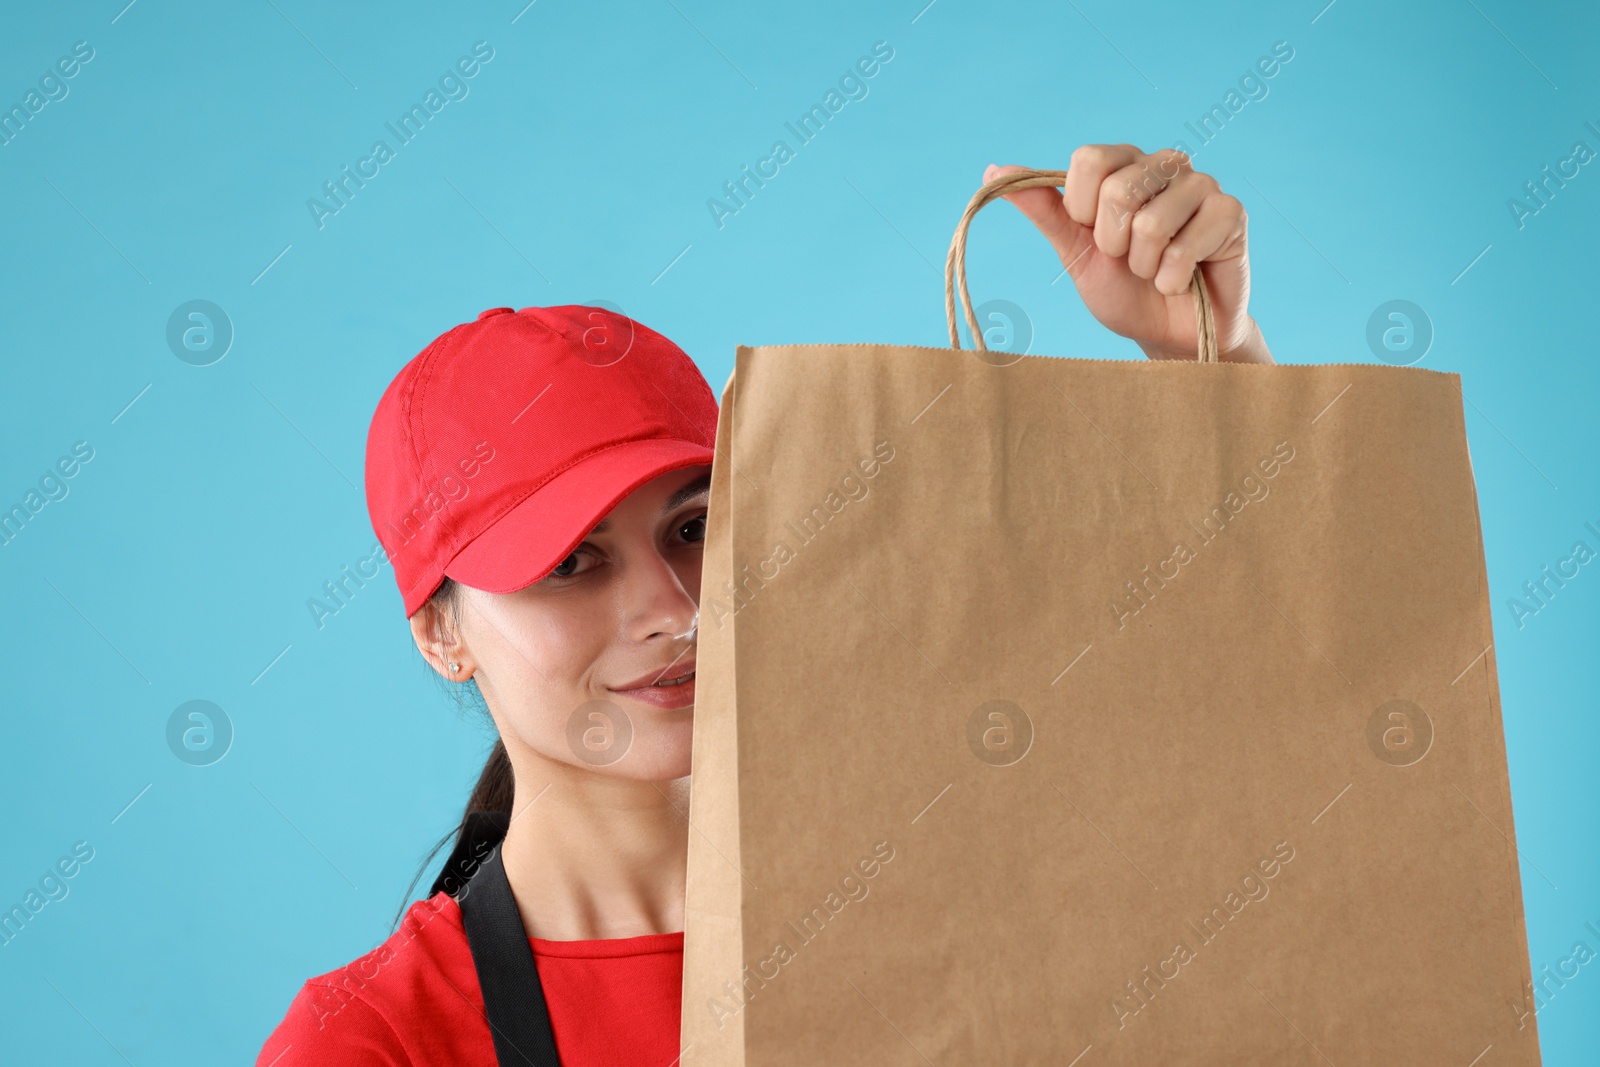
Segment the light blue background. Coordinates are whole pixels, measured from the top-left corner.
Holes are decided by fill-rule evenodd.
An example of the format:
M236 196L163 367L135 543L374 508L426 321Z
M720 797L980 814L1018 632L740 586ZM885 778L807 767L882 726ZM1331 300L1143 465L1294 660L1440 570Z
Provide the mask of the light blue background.
M738 343L873 341L945 345L939 269L954 222L989 161L1061 169L1080 143L1129 141L1149 151L1182 140L1250 213L1255 314L1279 362L1368 362L1367 317L1391 298L1420 304L1437 333L1420 365L1462 374L1487 555L1533 967L1556 964L1600 917L1598 657L1600 566L1590 565L1520 630L1506 601L1600 522L1594 298L1600 164L1590 164L1520 229L1506 202L1581 139L1600 150L1596 9L1571 2L1529 12L1505 0L1403 4L1059 3L730 4L708 1L404 3L115 1L7 6L0 20L0 104L10 107L79 39L95 56L0 154L1 505L17 502L57 458L85 439L96 455L0 554L6 681L0 904L11 905L79 839L96 855L0 957L0 1060L165 1065L250 1062L303 979L351 960L383 939L421 854L457 818L490 736L454 710L412 648L389 569L318 630L305 602L374 544L360 489L367 422L385 383L434 335L488 307L609 300L684 345L720 391ZM1088 317L1044 240L1006 204L976 223L969 260L976 299L1012 299L1032 315L1035 353L1143 358ZM896 52L869 87L720 231L705 204L880 39ZM321 230L305 202L349 164L480 39L495 58ZM1600 1037L1600 966L1589 965L1538 1015L1547 1064L1592 1064ZM174 707L199 697L224 706L237 732L224 761L195 769L168 751L163 730ZM164 341L169 314L197 297L222 305L237 333L227 357L206 368L180 362ZM1184 130L1280 39L1296 54L1209 146Z

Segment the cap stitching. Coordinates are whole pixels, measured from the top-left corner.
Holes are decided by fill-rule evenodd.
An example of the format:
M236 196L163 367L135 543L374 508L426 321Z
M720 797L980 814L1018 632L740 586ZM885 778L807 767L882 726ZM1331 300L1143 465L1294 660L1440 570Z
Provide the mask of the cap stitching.
M418 370L407 390L405 408L407 436L411 443L418 479L426 483L430 472L425 465L426 435L420 412L424 398L419 395L431 377L435 366L453 346L457 333L462 327L458 325L442 335L422 353Z
M426 434L420 413L425 398L419 395L430 378L437 363L454 347L458 333L465 324L459 324L438 337L425 348L418 358L419 365L405 389L402 403L403 428L411 448L417 482L427 483L429 472L423 459L426 446ZM428 579L426 568L422 575L407 586L403 592L403 601L408 600L417 587ZM408 495L413 487L407 486Z
M451 342L462 326L458 325L446 334L445 344L441 345L440 351L431 359L427 359L419 372L418 381L415 388L417 412L413 449L418 452L418 472L420 480L425 484L431 481L432 470L426 466L426 461L423 457L428 454L425 424L421 417L421 409L426 399L425 390L430 381L436 366L452 346Z

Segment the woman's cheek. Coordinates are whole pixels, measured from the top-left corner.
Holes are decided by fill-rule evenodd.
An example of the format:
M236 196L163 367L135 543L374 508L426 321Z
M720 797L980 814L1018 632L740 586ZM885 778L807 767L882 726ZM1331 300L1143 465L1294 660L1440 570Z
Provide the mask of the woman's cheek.
M615 638L616 621L601 598L589 601L567 596L551 604L517 604L517 610L494 622L505 639L498 650L498 669L490 672L505 713L513 719L513 727L527 744L555 758L565 759L569 721L584 704L603 694L605 683L616 679L596 676L597 666L605 661L604 653Z
M616 620L603 602L597 601L581 604L570 601L562 605L562 610L537 621L521 649L528 667L527 683L531 690L568 703L575 703L589 698L589 691L616 679L594 677L597 666L605 661L605 652L616 639Z

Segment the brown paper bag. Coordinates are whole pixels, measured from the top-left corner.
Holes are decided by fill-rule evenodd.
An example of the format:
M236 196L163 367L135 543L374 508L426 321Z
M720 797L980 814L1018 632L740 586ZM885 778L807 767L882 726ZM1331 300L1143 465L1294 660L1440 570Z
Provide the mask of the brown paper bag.
M1408 367L1217 364L1203 281L1194 279L1201 360L1150 362L985 354L961 269L966 226L981 205L1016 183L1062 185L1063 172L1030 172L986 184L961 219L946 270L952 350L869 344L741 347L722 402L702 591L682 1017L684 1067L807 1065L1538 1065L1539 1059L1478 513L1458 375ZM955 282L978 353L956 350Z

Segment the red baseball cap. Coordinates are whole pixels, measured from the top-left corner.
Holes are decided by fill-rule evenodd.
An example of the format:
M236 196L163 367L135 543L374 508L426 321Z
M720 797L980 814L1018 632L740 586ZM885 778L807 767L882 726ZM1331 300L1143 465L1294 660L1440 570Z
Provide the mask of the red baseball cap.
M490 593L512 593L546 576L578 546L598 522L633 490L668 470L711 463L718 411L715 395L690 357L664 336L617 312L591 305L489 309L439 336L403 367L379 400L367 439L365 482L369 517L394 571L408 619L448 577Z

